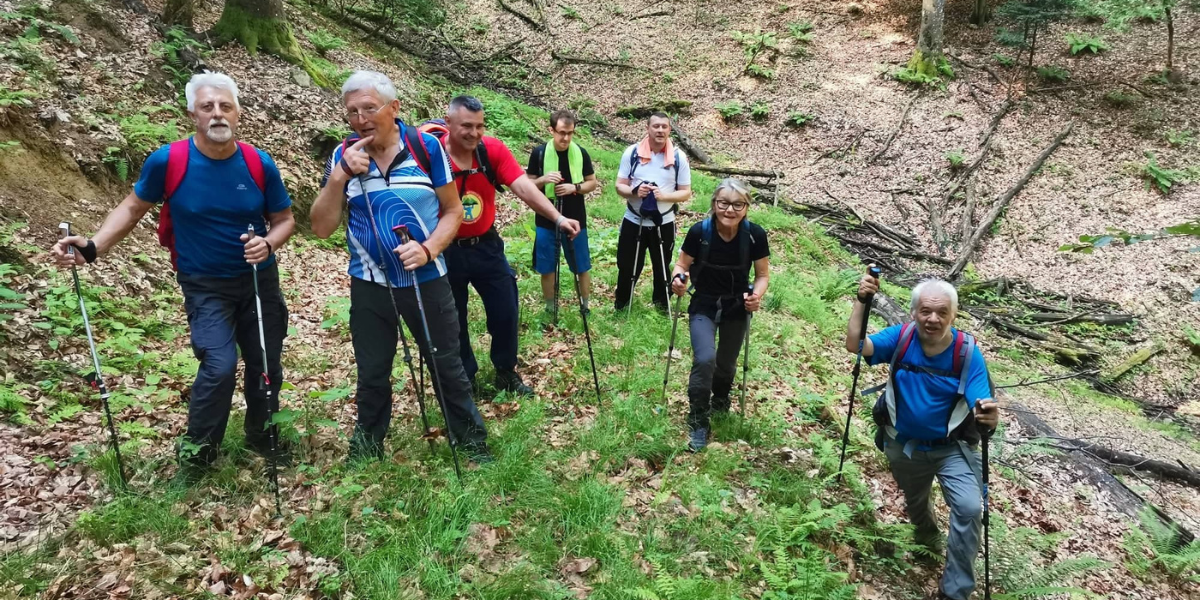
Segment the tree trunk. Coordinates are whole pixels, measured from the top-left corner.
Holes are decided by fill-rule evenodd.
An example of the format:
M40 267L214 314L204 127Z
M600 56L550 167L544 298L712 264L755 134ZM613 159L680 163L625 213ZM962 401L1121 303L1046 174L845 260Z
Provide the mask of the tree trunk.
M1164 9L1168 35L1167 37L1166 76L1169 82L1177 82L1178 76L1174 73L1173 64L1174 42L1174 28L1173 17L1170 5L1164 1Z
M921 24L917 48L908 65L909 69L926 75L930 77L939 77L938 66L943 60L945 0L923 0Z
M287 20L282 0L226 0L225 6L219 21L214 27L214 32L219 40L224 42L235 40L243 44L252 56L260 49L297 63L302 55L299 45L293 35Z
M975 0L973 11L970 18L970 22L975 25L980 26L991 20L992 15L988 0Z
M162 18L165 24L169 27L180 27L190 31L194 30L195 0L167 0L164 7Z

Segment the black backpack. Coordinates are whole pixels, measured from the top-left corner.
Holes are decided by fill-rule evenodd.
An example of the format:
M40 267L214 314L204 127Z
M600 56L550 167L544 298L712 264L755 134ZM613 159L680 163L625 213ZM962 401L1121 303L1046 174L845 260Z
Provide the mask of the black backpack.
M708 267L719 271L744 272L744 278L748 279L751 265L750 254L750 249L753 239L750 230L750 222L747 217L741 220L739 242L739 261L737 265L730 266L709 264L709 257L711 250L711 243L716 227L715 220L717 216L713 215L702 221L701 249L690 270L692 280L697 281L700 274Z

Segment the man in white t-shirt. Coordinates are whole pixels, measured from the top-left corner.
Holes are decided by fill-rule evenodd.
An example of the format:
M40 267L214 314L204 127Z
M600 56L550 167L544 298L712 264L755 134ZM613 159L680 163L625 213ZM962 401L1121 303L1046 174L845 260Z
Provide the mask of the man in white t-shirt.
M692 196L690 170L686 155L678 150L670 140L671 120L665 113L657 112L649 117L646 137L626 149L622 156L615 191L627 201L627 208L621 227L617 251L618 277L615 304L617 311L625 308L632 300L636 280L640 275L648 251L653 267L653 302L662 310L667 310L669 292L667 259L673 256L677 204L687 202Z

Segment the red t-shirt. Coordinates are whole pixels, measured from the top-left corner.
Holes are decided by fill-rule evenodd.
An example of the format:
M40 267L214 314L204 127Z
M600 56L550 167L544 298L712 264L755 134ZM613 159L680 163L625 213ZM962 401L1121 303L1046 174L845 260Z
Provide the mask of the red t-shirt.
M462 177L456 178L455 184L459 191L464 208L464 218L457 234L458 238L476 237L487 232L494 225L496 190L484 173L479 172L465 178L465 185ZM509 186L519 178L525 176L525 171L505 144L495 137L485 136L481 139L487 151L488 160L498 180L502 185ZM448 150L446 155L450 160L452 171L464 170L462 166L456 165ZM473 158L471 168L476 170L479 166L477 159Z

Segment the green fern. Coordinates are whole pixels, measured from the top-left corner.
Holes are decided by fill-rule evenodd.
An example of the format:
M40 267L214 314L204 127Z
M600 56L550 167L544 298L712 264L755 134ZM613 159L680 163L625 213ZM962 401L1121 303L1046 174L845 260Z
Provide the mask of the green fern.
M1163 572L1171 578L1182 581L1200 582L1200 540L1194 540L1186 545L1180 543L1178 530L1161 522L1152 510L1148 508L1140 512L1140 528L1132 530L1126 535L1123 545L1128 555L1127 566L1135 575L1146 576L1157 570Z
M1109 563L1088 555L1047 564L1065 538L1065 534L1044 535L1040 531L1025 527L1009 530L1000 518L991 521L992 581L1005 592L993 596L998 600L1021 600L1065 594L1093 595L1088 592L1065 584L1072 579L1092 571L1109 567Z

